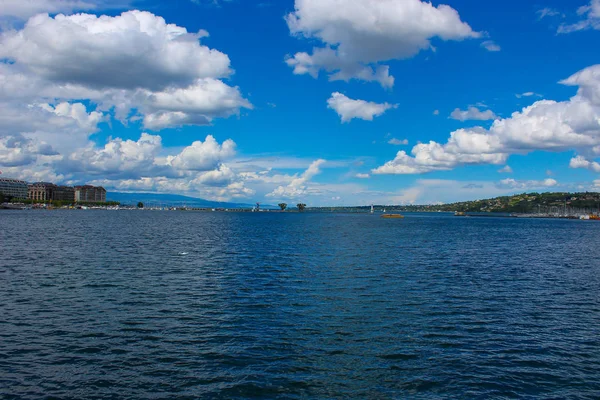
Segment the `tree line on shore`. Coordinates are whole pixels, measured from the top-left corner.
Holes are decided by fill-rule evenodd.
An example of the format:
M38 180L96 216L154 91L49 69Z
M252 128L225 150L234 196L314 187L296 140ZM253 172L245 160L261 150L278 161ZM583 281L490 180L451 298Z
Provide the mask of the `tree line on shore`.
M298 203L296 206L298 210L298 211L302 212L306 208L306 204L302 203ZM288 206L287 203L279 203L278 206L280 207L281 211L285 211L286 210Z

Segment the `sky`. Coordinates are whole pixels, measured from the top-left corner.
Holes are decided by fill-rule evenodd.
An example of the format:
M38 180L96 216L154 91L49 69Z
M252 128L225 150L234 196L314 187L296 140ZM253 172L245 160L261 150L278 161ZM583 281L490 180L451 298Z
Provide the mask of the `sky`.
M212 200L270 204L303 202L310 206L388 204L427 204L478 199L534 191L600 191L600 0L489 0L481 3L470 0L423 1L407 0L0 0L0 176L70 185L85 184L103 185L109 191L183 194Z

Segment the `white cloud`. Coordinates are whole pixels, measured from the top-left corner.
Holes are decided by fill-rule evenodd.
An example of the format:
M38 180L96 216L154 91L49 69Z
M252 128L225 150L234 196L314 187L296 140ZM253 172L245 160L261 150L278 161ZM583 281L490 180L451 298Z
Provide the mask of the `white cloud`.
M226 186L232 183L236 177L235 173L231 168L224 164L221 164L215 169L201 174L195 179L191 182L192 184L197 183L208 186L213 187L221 187Z
M446 144L433 143L415 145L412 150L412 157L405 152L398 152L395 159L374 170L375 174L411 174L442 170L448 170L460 165L477 164L503 164L511 154L525 154L536 150L557 152L571 150L578 150L585 152L600 150L600 64L583 70L560 83L568 85L579 85L577 95L567 101L559 102L547 100L540 100L505 119L496 119L488 130L480 127L459 130L452 132Z
M255 195L255 190L245 186L245 177L238 173L227 164L235 154L235 143L229 139L220 144L210 135L203 141L198 141L182 149L178 154L161 156L167 149L163 149L161 136L143 133L138 141L111 138L104 147L99 149L92 146L74 153L67 158L54 162L69 173L62 176L61 180L69 179L73 181L81 181L83 177L89 182L89 177L96 177L90 183L102 185L110 190L131 191L144 191L172 193L183 193L213 200L224 201Z
M53 106L47 103L35 104L24 104L18 101L11 101L5 102L0 99L0 137L23 137L38 146L51 143L53 149L59 152L68 152L87 145L89 136L98 131L98 124L106 120L106 116L102 113L94 111L88 112L83 104L62 102Z
M436 109L436 110L433 111L433 115L437 115L436 116L440 114L440 111Z
M408 145L408 140L406 139L401 140L396 138L393 138L388 141L388 144L395 145Z
M578 8L577 13L578 15L583 17L583 19L573 24L564 24L560 25L558 29L558 33L569 33L577 31L589 29L600 30L600 0L590 0L589 4L585 6Z
M595 161L590 161L588 160L584 157L579 155L571 159L570 162L569 167L575 169L579 168L583 169L587 169L591 171L600 173L600 163L599 163Z
M203 193L204 197L218 201L228 201L234 199L246 199L252 196L256 193L253 189L245 187L243 182L234 182L224 187L210 188L205 189Z
M504 187L512 189L521 189L525 190L541 188L548 188L553 187L558 185L558 182L556 180L549 178L540 181L532 180L516 180L511 178L507 178L500 181L498 185L500 187Z
M30 17L40 13L71 13L76 10L94 10L97 6L94 1L71 0L0 0L0 16L11 17L23 20L26 20Z
M53 18L43 14L33 17L21 28L0 32L0 78L0 163L4 174L32 181L41 180L73 184L88 182L102 184L111 189L186 193L221 200L253 195L256 191L244 186L244 179L228 163L235 154L235 143L229 139L219 144L211 135L180 150L163 148L161 136L143 133L138 140L109 138L99 146L90 140L104 122L111 123L111 115L125 123L141 120L147 128L155 130L190 124L210 124L214 119L239 114L240 108L252 108L251 104L242 97L238 88L227 85L220 79L229 77L232 72L228 56L200 43L206 32L188 33L186 29L165 22L162 18L146 12L129 11L115 17L81 14L66 16L60 14ZM72 1L32 1L26 6L43 7L54 5L67 13L69 7L87 8ZM88 3L95 10L117 4L117 0L95 1ZM10 11L12 17L27 16L24 7Z
M476 136L464 130L460 130L452 133L452 137L447 145L443 146L433 141L426 144L422 143L415 146L412 151L413 157L409 156L405 151L399 151L394 159L377 168L372 170L372 174L418 174L435 171L451 170L458 165L481 164L502 164L507 160L508 154L498 154L481 152L477 147L482 148L489 147L484 134L480 134Z
M509 174L513 172L512 168L508 165L507 165L497 171L500 173L509 173Z
M488 109L483 111L476 107L472 106L464 111L457 108L451 113L450 118L461 121L474 120L493 120L497 118L497 115L492 111Z
M165 91L150 94L141 109L147 113L144 119L144 126L149 129L158 130L169 127L185 125L203 125L210 124L213 118L220 117L227 117L234 114L239 114L240 107L252 108L251 104L242 97L238 89L231 87L216 79L203 79L198 81L193 85L186 88L169 89Z
M254 190L244 186L243 182L233 182L221 185L221 181L216 185L207 185L199 179L195 180L183 179L176 179L158 176L160 177L145 177L137 179L111 180L102 179L91 181L90 184L101 185L111 190L118 191L122 191L170 193L184 193L190 195L199 196L206 199L216 201L230 201L236 199L247 199L255 194Z
M46 15L36 15L20 30L10 30L0 34L0 57L10 62L0 64L0 95L26 102L42 98L49 102L56 99L69 100L87 99L99 105L100 109L108 111L114 109L116 118L125 122L133 110L140 114L132 117L143 119L146 128L156 130L184 125L208 125L215 118L223 118L238 114L241 108L252 108L251 104L242 96L238 88L229 86L219 79L231 76L232 71L228 55L200 44L200 39L208 35L205 31L190 34L185 28L166 23L164 19L147 12L129 11L115 17L80 14L65 16L60 14L53 18Z
M542 19L546 17L549 17L558 16L562 14L557 10L552 8L546 7L536 11L536 14L538 14L538 19Z
M479 33L473 31L469 25L462 21L457 11L446 5L434 6L430 3L417 0L357 0L345 1L342 7L338 0L295 0L295 11L287 15L286 20L291 33L297 36L322 41L323 47L314 47L312 53L300 52L287 58L286 63L294 69L294 74L309 74L316 78L321 70L328 71L330 80L344 80L357 79L367 81L377 81L384 87L392 87L395 79L390 75L388 66L379 64L389 60L410 58L422 50L431 48L431 39L438 38L445 41L481 37Z
M35 141L19 135L17 136L10 136L0 137L0 166L5 167L19 167L29 165L35 163L39 156L48 156L57 155L56 151L48 144Z
M168 163L178 169L197 171L206 171L214 169L221 163L231 158L235 155L235 150L236 144L230 138L219 145L212 135L208 135L204 142L200 141L195 141L189 146L185 148L176 156L168 158Z
M600 64L591 66L580 71L568 78L560 82L565 85L572 86L578 86L578 95L571 101L578 100L585 101L596 107L600 107Z
M518 98L527 97L537 96L535 97L542 97L542 96L534 92L526 92L518 94L514 95Z
M370 178L370 174L366 173L358 173L354 176L357 178L362 179L366 179Z
M482 47L491 52L497 52L501 51L501 47L498 44L491 40L487 40L481 43L481 47Z
M207 33L188 33L186 29L166 22L163 18L141 11L129 11L115 17L80 14L68 16L60 14L53 18L43 14L31 18L22 30L4 32L0 40L0 57L9 59L19 64L28 66L35 74L55 82L69 83L99 88L133 89L142 88L158 91L170 86L187 87L199 78L217 78L229 76L231 72L228 55L201 45L198 40Z
M393 193L378 193L377 195L384 204L439 204L490 198L508 195L524 191L545 189L546 190L557 190L558 184L551 181L510 181L499 182L485 181L465 181L434 179L419 179L411 186Z
M338 92L334 92L328 100L327 103L329 108L334 110L341 118L341 122L348 122L354 118L372 121L374 117L381 115L391 108L395 108L397 106L387 103L382 103L368 102L364 100L358 100L352 99Z
M76 151L69 155L63 163L71 172L88 175L99 175L109 177L137 177L152 176L156 174L155 170L158 166L156 160L162 147L162 141L160 136L143 133L138 141L125 140L118 138L109 140L103 148L96 148L93 144L87 148Z
M301 175L296 177L286 186L279 186L272 192L266 196L278 199L291 198L296 198L305 195L310 192L310 188L307 185L312 178L321 172L320 168L326 161L322 159L318 159L311 164L306 171L304 171Z

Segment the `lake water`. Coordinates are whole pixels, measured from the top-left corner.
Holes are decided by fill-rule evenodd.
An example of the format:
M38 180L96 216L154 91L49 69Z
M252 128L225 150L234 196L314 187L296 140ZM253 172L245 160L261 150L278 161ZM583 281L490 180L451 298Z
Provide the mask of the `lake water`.
M86 399L260 398L377 399L432 398L600 398L600 222L590 221L459 218L443 214L409 215L403 220L385 220L372 215L121 211L0 211L0 398L37 398Z

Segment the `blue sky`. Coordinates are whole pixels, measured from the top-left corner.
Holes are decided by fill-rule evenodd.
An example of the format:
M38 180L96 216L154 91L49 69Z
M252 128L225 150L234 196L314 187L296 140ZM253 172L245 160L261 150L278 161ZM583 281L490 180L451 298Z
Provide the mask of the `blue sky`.
M218 200L257 201L268 203L302 201L310 205L390 203L432 203L472 199L528 191L584 191L600 189L600 70L597 47L600 37L600 0L525 2L512 0L477 2L462 0L423 2L416 0L248 0L105 1L39 0L26 4L17 0L0 0L0 104L0 168L2 175L31 180L100 184L111 190L178 193Z

